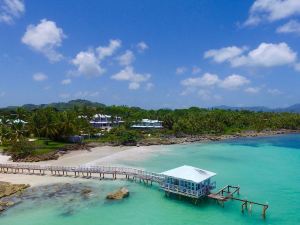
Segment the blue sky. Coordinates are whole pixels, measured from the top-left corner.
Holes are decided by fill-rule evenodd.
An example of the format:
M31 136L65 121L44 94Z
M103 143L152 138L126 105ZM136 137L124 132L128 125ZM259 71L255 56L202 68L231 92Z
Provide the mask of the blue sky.
M0 106L17 105L28 103L44 103L64 101L80 98L109 104L139 106L147 108L179 108L193 106L206 107L219 105L246 106L262 105L272 107L282 107L300 102L300 44L300 0L236 0L142 1L135 0L127 1L59 0L43 1L0 0Z

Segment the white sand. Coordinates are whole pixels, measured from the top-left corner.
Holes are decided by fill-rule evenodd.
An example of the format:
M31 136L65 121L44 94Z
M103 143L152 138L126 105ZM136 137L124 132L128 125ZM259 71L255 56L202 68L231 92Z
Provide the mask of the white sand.
M74 151L62 156L58 160L54 160L39 162L33 164L48 165L77 166L82 165L126 165L126 162L144 160L150 157L167 151L167 148L162 146L154 146L132 147L118 147L104 146L94 148L89 151L83 150ZM32 175L10 174L0 174L0 181L3 181L15 183L24 183L29 184L32 186L45 185L53 183L62 183L69 182L67 183L89 181L82 179L76 179L69 177L60 177L44 176ZM0 154L0 163L13 163L9 159L9 157Z

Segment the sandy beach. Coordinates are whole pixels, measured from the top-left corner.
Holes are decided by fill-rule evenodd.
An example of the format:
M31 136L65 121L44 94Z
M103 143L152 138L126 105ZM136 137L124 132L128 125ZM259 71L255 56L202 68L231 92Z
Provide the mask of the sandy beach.
M58 160L53 160L31 163L32 164L47 165L68 166L91 165L99 165L126 166L126 162L143 160L147 158L168 150L166 146L153 146L131 147L122 147L102 146L100 147L95 147L88 151L86 150L81 150L73 151L60 157ZM31 175L9 174L4 174L0 173L0 181L15 183L20 183L29 184L32 186L46 185L54 183L66 183L83 182L87 182L88 180L79 178L75 179L71 177L59 177L45 176ZM14 163L8 159L10 158L4 155L0 154L0 163Z

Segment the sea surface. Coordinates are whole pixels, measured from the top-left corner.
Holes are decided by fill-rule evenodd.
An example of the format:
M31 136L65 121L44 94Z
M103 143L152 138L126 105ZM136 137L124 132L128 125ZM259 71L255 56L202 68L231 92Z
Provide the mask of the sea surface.
M168 198L155 186L148 186L138 183L123 181L93 181L79 185L86 185L93 189L93 194L88 197L82 196L75 187L63 189L48 186L47 191L57 190L53 194L37 189L32 191L31 198L29 193L26 199L0 216L0 225L128 225L202 225L239 225L243 224L286 225L300 225L300 135L286 135L273 137L239 139L215 143L199 144L192 144L168 146L166 151L162 151L155 156L139 162L122 162L130 166L142 167L151 171L159 172L183 165L191 165L216 172L217 189L229 184L238 185L242 188L240 197L269 204L266 221L261 218L261 208L254 206L251 214L247 212L242 215L240 202L227 201L224 208L211 201L203 201L198 205L182 200ZM106 193L123 186L127 187L130 191L130 197L121 201L113 202L105 200Z

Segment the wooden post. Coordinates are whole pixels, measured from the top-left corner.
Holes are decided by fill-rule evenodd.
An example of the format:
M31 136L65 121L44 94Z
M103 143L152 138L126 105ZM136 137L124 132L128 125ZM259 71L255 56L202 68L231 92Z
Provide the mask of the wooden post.
M267 218L266 217L266 213L267 207L265 205L263 208L262 215L263 219Z

